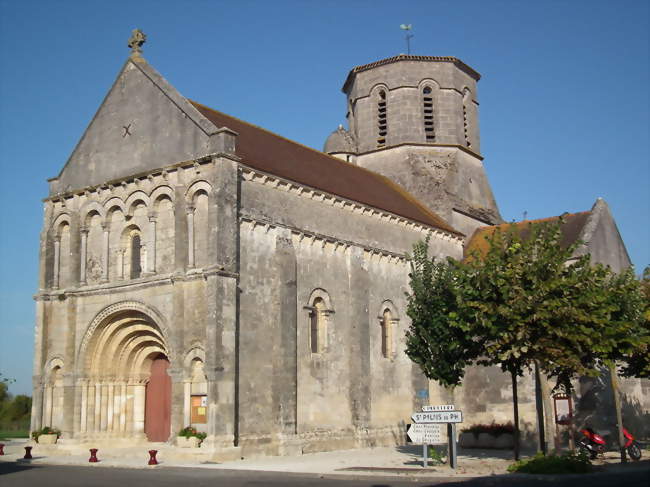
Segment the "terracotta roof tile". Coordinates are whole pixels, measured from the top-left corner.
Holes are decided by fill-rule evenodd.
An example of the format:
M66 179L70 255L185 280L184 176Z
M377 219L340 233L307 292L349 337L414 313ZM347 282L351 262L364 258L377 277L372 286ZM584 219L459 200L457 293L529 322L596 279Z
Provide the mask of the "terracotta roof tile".
M242 162L252 168L332 194L401 216L414 221L458 235L462 235L441 218L432 212L399 186L383 176L302 145L263 129L190 100L193 105L207 118L218 127L226 127L238 133L236 152Z
M437 62L449 62L454 64L478 81L482 77L479 73L457 58L448 56L426 56L399 54L399 55L355 67L350 71L343 86L342 91L345 93L352 79L357 73L371 69L380 66L390 64L401 61Z
M561 246L566 247L578 240L583 229L591 213L590 211L562 215L564 222L561 226L562 237ZM464 249L466 258L472 251L476 250L481 254L487 253L489 237L493 235L496 230L506 231L511 227L511 223L503 224L478 228L474 233ZM534 223L554 222L558 220L561 216L555 216L541 219L514 222L515 228L519 231L522 238L525 240L530 232L530 228L529 224Z

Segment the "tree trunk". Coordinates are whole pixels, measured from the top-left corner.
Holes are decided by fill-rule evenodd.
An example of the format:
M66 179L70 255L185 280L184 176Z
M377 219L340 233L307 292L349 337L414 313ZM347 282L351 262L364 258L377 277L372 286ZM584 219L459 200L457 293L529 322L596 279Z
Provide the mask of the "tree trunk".
M555 451L559 451L558 438L556 434L555 420L551 395L551 390L549 386L548 379L546 376L540 375L542 398L546 422L546 442L548 446L553 448Z
M538 452L542 452L545 456L547 453L547 446L545 430L545 420L541 379L539 367L537 361L535 361L535 394L537 415L538 437Z
M517 381L517 375L513 372L511 372L512 385L513 393L513 405L514 427L514 457L515 461L519 461L520 451L520 442L519 419L518 404Z
M623 431L624 425L623 426L621 406L619 384L615 364L612 364L609 368L616 413L618 430L619 444L621 459L621 463L626 463L625 439Z

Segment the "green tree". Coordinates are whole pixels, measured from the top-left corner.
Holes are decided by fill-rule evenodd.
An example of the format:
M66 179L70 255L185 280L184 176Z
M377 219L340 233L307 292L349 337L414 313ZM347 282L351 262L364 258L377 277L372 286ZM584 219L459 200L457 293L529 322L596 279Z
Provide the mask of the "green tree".
M479 351L479 343L471 333L472 328L468 326L468 321L459 315L467 310L463 302L462 284L459 279L462 275L458 271L457 264L452 260L445 262L438 262L428 257L428 246L429 238L424 242L416 243L411 261L410 284L411 289L407 309L407 313L411 320L411 325L406 334L406 354L419 365L427 378L436 381L445 387L452 387L461 384L467 366L471 365Z
M636 338L630 338L634 320L613 319L613 311L623 307L626 277L617 278L605 267L591 264L589 255L574 257L579 242L563 246L560 222L540 224L529 223L526 227L512 225L504 231L497 227L488 239L487 246L482 253L474 252L462 263L449 260L446 265L428 258L426 243L416 245L412 261L409 314L413 322L407 334L407 354L421 366L426 376L447 386L459 384L462 380L464 367L473 363L498 366L511 376L513 391L513 411L515 430L515 458L519 457L519 440L517 378L538 363L547 377L555 378L561 387L570 388L571 378L581 375L597 375L599 366L614 355L617 349L635 350ZM635 305L629 303L628 309L635 309ZM620 346L627 339L628 345Z

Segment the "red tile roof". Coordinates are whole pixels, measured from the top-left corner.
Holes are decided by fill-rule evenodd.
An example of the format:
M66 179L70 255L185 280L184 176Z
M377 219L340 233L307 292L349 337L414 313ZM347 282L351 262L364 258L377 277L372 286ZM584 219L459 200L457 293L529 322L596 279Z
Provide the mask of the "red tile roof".
M423 205L410 194L387 178L371 171L354 165L302 145L263 129L190 100L200 113L218 127L226 127L238 133L236 153L244 164L258 170L354 201L433 227L458 235L462 235L441 218Z
M555 216L546 218L534 220L527 220L516 222L478 228L474 233L465 248L465 257L469 256L472 251L476 250L481 254L486 254L489 246L489 239L498 229L503 232L508 230L513 226L519 233L522 239L526 239L530 232L530 223L556 222L561 216ZM562 235L561 246L566 247L578 240L585 225L591 213L590 211L562 215L564 222L560 228Z

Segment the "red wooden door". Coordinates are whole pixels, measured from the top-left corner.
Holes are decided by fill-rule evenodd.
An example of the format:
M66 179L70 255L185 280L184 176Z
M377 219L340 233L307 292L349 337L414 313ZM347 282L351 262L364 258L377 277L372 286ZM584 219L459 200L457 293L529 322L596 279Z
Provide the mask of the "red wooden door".
M149 441L154 442L163 442L168 440L170 435L171 403L171 379L166 371L169 366L169 362L165 356L161 354L152 362L150 379L146 387L145 406L145 433Z

